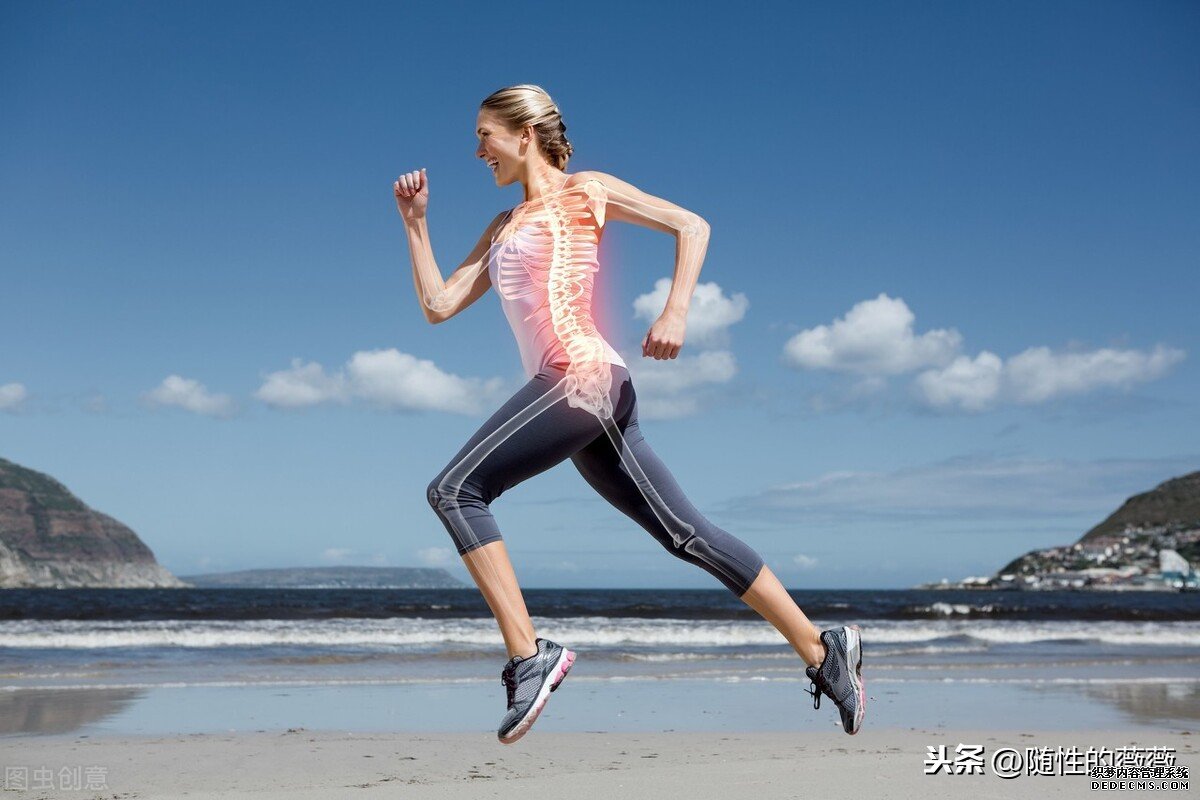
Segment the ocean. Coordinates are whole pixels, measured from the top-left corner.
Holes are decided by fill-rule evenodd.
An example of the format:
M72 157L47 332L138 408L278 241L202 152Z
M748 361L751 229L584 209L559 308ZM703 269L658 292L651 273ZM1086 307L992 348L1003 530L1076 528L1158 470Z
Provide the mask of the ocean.
M506 656L498 628L476 588L445 590L316 589L10 590L0 592L0 735L81 731L180 731L180 706L188 703L183 729L199 731L283 727L439 730L472 729L504 711L499 675ZM855 623L863 629L865 679L879 723L951 724L984 714L994 721L1022 722L1021 707L1050 727L1113 723L1189 727L1200 721L1200 593L865 590L792 591L791 595L819 628ZM765 713L781 701L801 709L810 703L803 663L777 631L726 590L527 589L524 596L538 633L576 651L579 658L568 680L581 704L575 716L578 729L631 730L788 727L797 723ZM570 692L557 693L554 705L563 710Z

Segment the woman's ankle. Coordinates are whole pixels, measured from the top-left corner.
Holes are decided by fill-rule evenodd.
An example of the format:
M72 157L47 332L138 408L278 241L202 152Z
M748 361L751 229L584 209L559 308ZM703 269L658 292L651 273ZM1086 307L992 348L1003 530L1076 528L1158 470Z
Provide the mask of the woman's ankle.
M509 660L520 655L521 659L529 658L537 654L538 650L536 642L532 642L527 645L519 645L509 652Z
M809 666L819 667L824 661L826 655L827 649L826 645L818 638L814 641L807 643L807 647L798 653Z

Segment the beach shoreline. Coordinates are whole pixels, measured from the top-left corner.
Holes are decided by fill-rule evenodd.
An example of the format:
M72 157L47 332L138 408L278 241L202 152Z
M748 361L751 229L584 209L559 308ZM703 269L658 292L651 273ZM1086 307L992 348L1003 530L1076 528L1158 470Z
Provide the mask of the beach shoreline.
M1175 762L1192 772L1197 764L1197 736L1186 730L993 730L981 728L869 728L852 737L838 732L699 732L653 733L541 732L536 728L514 745L499 745L492 731L445 733L366 733L298 728L250 733L174 735L47 735L4 738L4 768L43 769L56 777L48 784L15 795L45 798L210 798L247 797L298 800L352 796L458 799L525 796L529 792L624 794L661 800L728 797L793 798L828 796L959 798L967 792L978 798L1034 794L1040 797L1094 797L1090 776L1062 771L1005 778L994 773L990 757L997 748L1100 748L1143 747L1174 748ZM929 748L944 746L951 761L961 744L983 746L983 774L925 774ZM94 789L64 788L57 778L91 766Z

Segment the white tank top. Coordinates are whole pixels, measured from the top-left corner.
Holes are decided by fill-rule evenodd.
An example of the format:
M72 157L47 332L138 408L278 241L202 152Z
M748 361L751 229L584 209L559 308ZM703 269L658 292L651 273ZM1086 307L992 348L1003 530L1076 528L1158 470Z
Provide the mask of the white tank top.
M552 268L560 284L567 270L571 271L573 295L570 329L598 342L597 360L626 367L621 357L596 328L591 311L594 276L598 269L598 228L604 217L603 200L575 185L548 194L540 200L520 204L509 211L498 229L489 253L489 274L516 339L525 372L531 377L551 365L567 368L572 359L555 329L549 299Z

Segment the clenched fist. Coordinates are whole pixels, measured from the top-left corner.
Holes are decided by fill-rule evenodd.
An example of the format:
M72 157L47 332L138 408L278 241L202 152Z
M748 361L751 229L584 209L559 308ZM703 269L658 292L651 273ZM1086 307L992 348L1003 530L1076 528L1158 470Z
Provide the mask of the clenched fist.
M425 168L404 174L394 184L394 192L399 213L406 222L418 220L425 217L429 197L428 184Z
M652 357L659 360L676 358L683 344L686 330L686 314L665 311L654 323L642 341L643 357Z

